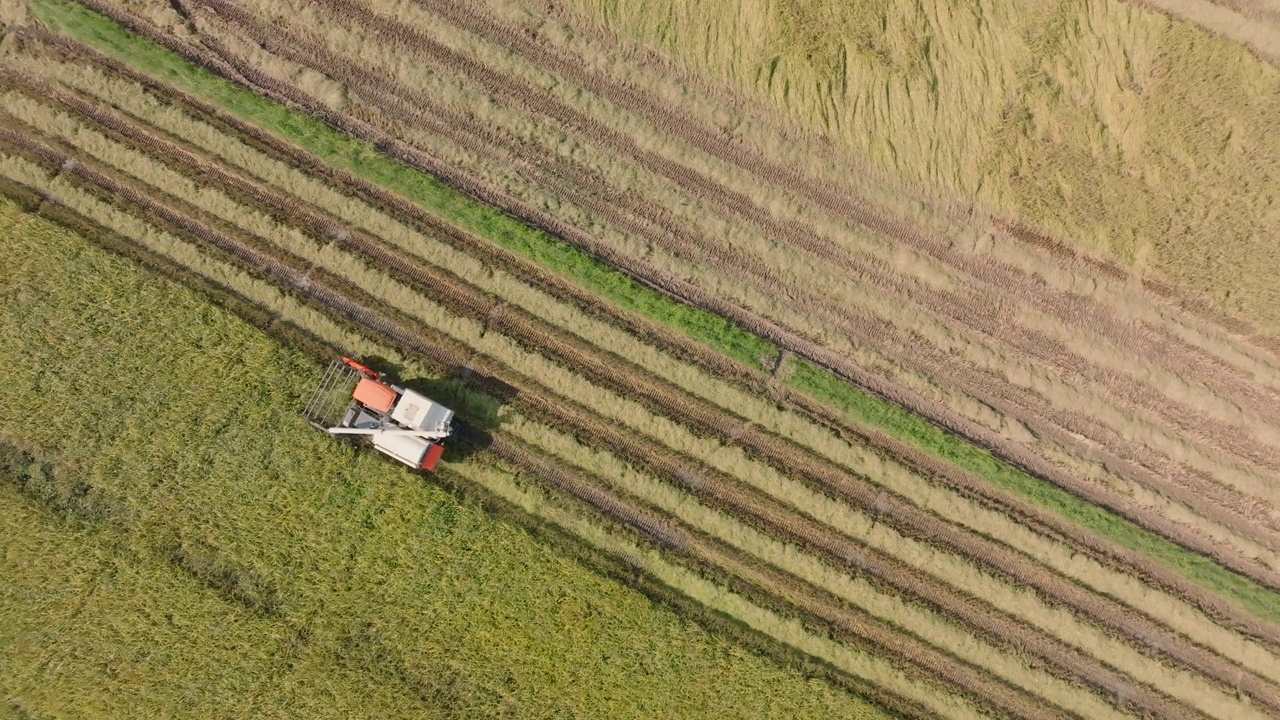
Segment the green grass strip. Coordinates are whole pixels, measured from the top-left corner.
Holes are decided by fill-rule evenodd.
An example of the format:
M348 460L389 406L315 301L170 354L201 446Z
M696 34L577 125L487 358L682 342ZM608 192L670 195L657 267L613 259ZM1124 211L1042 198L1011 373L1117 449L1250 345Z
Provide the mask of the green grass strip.
M380 154L372 144L346 135L324 123L229 82L193 64L178 55L69 0L37 0L30 4L34 15L53 30L76 39L279 136L320 157L337 167L406 197L427 210L563 276L618 305L661 322L745 364L761 369L761 359L778 354L776 346L708 311L675 302L545 232L532 228L495 208L473 200L434 177Z
M843 412L853 420L877 427L1067 520L1092 531L1118 545L1151 558L1177 571L1193 583L1235 600L1259 616L1272 621L1280 621L1280 607L1277 594L1203 556L1189 551L1109 511L1024 472L997 458L984 449L961 439L920 416L849 385L821 367L795 358L789 382L796 389Z
M431 212L526 257L618 305L653 319L752 367L761 368L761 358L776 355L777 347L714 314L673 301L647 288L571 246L464 195L435 178L382 155L371 144L351 138L321 122L223 80L166 49L69 0L31 0L31 11L47 26L220 107L319 156L334 165L410 199ZM980 448L891 403L857 389L822 368L797 359L787 382L791 387L840 410L852 419L881 429L1103 537L1174 570L1193 583L1236 602L1262 619L1280 623L1280 595L1198 554L1185 549L1118 516L1013 467Z

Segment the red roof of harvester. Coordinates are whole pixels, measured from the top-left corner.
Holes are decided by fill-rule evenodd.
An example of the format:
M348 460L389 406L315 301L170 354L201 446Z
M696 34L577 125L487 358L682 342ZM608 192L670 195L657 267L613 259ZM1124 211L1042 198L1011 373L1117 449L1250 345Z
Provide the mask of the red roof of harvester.
M434 443L428 450L421 464L421 468L430 471L434 470L437 463L444 451L444 446L438 443Z
M390 412L396 400L396 393L390 386L377 381L365 378L360 380L353 393L353 398L370 409L383 413Z

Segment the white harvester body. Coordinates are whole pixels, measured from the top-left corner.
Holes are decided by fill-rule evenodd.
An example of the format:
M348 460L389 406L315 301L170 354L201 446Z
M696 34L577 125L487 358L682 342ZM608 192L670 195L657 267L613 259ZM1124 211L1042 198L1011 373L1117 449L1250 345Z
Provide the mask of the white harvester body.
M380 374L348 358L333 362L307 407L306 416L317 428L333 435L368 436L374 448L411 467L432 471L444 451L441 442L452 433L453 411L417 392L384 382ZM349 399L349 403L339 419L334 423L334 411Z

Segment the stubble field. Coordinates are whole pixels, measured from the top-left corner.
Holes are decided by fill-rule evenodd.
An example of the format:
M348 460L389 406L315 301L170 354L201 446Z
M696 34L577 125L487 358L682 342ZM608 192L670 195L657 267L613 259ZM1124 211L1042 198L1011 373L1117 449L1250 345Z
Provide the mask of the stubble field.
M752 648L673 697L692 713L774 713L793 688L812 687L813 713L886 713L915 717L1266 717L1280 711L1280 518L1274 486L1280 454L1280 362L1266 335L1154 282L1134 283L1120 266L1068 250L1015 224L872 180L882 168L853 179L846 164L750 98L680 91L666 62L552 12L540 25L517 4L185 2L108 4L37 0L5 36L0 61L0 175L16 201L199 291L317 360L338 349L381 358L457 409L469 427L443 476L451 490L535 532L531 553L554 547L684 613L718 635L674 623L692 654L728 638ZM149 573L175 567L237 605L236 612L294 638L277 659L244 670L278 679L279 669L355 662L404 704L456 696L460 714L596 714L608 706L551 696L585 670L538 641L520 666L502 611L484 610L468 638L490 638L492 655L458 660L439 686L431 615L397 599L363 625L325 630L338 649L307 653L312 624L334 619L361 593L416 577L390 557L363 579L326 558L289 557L290 538L271 544L238 530L218 540L189 539L155 466L128 471L127 439L109 440L119 466L86 449L104 441L70 420L53 428L0 425L24 461L10 470L18 502L54 508L49 533L90 532L105 547L127 546ZM314 492L413 481L369 458L302 440L312 452L360 467L293 466L291 450L255 479L252 443L186 449L175 432L171 453L190 453L191 483L239 462L232 482L266 482L278 472ZM181 396L131 398L186 416L188 427L241 432L211 379ZM278 347L290 360L262 442L287 446L303 423L278 421L316 366ZM398 533L431 533L482 513L425 489L439 513L387 520ZM774 710L711 692L721 671L780 688ZM606 673L622 715L676 691L657 685L629 700L648 672ZM638 603L636 595L599 579L555 597ZM29 278L9 291L62 317L77 315L71 294L36 301ZM345 590L295 597L307 583L299 567L341 575ZM236 525L236 510L211 486L190 508ZM104 386L125 376L115 355L83 367L83 381ZM81 349L122 336L108 323L79 325ZM535 573L502 575L515 561L484 576L535 594ZM221 344L192 338L173 373ZM653 672L714 666L664 653ZM482 537L447 538L454 552L490 553ZM622 633L672 616L633 608ZM626 51L639 72L623 81L608 60ZM135 362L153 365L164 351L143 340ZM261 349L278 346L225 318ZM14 332L63 324L17 319ZM1038 225L1047 222L1022 206L1005 209ZM476 589L470 608L487 607L488 590ZM20 277L49 277L30 260ZM537 679L494 678L535 668ZM341 524L322 530L347 543Z

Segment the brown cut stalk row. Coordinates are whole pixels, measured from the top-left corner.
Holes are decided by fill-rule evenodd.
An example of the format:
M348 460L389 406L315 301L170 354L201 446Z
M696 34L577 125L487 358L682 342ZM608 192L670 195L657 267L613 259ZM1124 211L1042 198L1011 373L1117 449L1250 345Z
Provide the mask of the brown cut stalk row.
M569 299L596 316L603 311L590 296L517 258L445 226L413 204L351 176L333 170L315 158L239 122L211 106L172 90L80 47L59 43L55 48L81 61L88 59L198 110L203 117L221 124L277 156L385 209L416 227L469 250L563 298ZM1089 552L1121 564L1196 604L1233 627L1260 638L1273 647L1278 643L1275 629L1253 619L1201 589L1191 586L1163 567L1115 547L1017 499L1003 496L981 481L944 464L914 448L869 428L856 428L845 423L843 430L861 437L968 495L986 498L1048 533L1067 538ZM700 346L627 313L616 313L605 318L661 346L677 348L677 355L693 358L706 368L758 388L768 388L767 378L751 373ZM830 418L831 412L799 396L787 399L839 425L840 418Z
M1089 381L1105 386L1104 396L1122 399L1173 420L1183 430L1253 461L1263 473L1280 462L1280 451L1254 442L1236 429L1162 396L1125 375L1094 367L1046 335L1009 323L1016 302L989 303L981 294L962 295L919 287L894 277L884 263L864 263L796 223L777 222L745 198L657 154L640 149L625 136L478 63L439 46L416 31L372 13L350 0L319 0L331 7L333 17L378 35L378 42L389 42L483 84L486 90L588 135L598 146L620 149L646 167L763 228L771 237L784 238L788 246L801 247L842 269L842 274L915 300L935 315L948 316L992 337L1000 336L1027 358L1059 367L1067 380L1077 384ZM195 4L212 8L253 37L264 48L340 79L363 96L385 96L389 83L385 74L354 70L346 60L318 48L319 42L298 33L265 26L251 14L220 0L194 0ZM825 302L825 312L846 316L836 321L842 329L861 328L854 336L871 345L887 330L865 331L870 318L852 316L838 303ZM1158 472L1145 472L1146 481L1159 483L1161 493L1181 496L1180 501L1196 503L1203 497L1161 477L1171 470L1160 467ZM689 252L688 240L651 227L645 238L660 243L678 254ZM1104 438L1093 438L1109 447L1128 451L1129 468L1138 469L1132 458L1141 458L1144 450L1112 433ZM744 256L722 246L713 252L722 269ZM1048 413L1024 410L1017 418L1033 427ZM398 109L423 105L420 96L393 101ZM1262 530L1255 522L1237 521L1235 527L1245 534ZM784 290L788 297L805 297L804 289L794 284ZM1084 448L1070 433L1059 433L1059 442ZM1276 413L1274 402L1258 402L1260 414ZM776 287L777 277L757 275L756 281ZM1092 425L1080 424L1067 430L1088 435ZM603 202L604 211L616 217L612 204ZM1114 458L1103 458L1103 463L1116 463ZM624 221L622 228L637 232ZM1060 424L1071 416L1059 415ZM462 126L476 127L474 120ZM705 246L705 238L693 243ZM805 304L819 302L811 297ZM230 61L224 50L222 60Z
M1207 356L1165 332L1155 331L1160 338L1134 336L1135 328L1116 319L1107 309L1086 307L1097 303L1090 298L1055 291L1004 263L968 256L945 241L875 208L844 183L810 177L793 165L775 163L746 144L734 142L724 134L670 103L657 102L643 91L595 72L573 56L486 12L479 4L449 0L415 0L457 26L496 43L534 62L545 70L641 116L711 155L741 168L823 208L900 241L1004 289L1012 281L1026 300L1046 311L1087 328L1103 328L1116 343L1138 341L1129 348L1156 362L1167 361L1163 351L1172 351L1180 362L1201 363ZM1128 278L1128 272L1112 263L1099 262L1074 254L1059 253L1082 269L1119 280ZM750 105L732 91L721 91L739 107ZM1237 375L1240 390L1252 391L1247 376ZM1226 324L1233 332L1248 334L1238 321ZM1209 366L1218 372L1228 369L1217 359ZM1025 229L1005 224L1005 229L1025 233ZM1056 245L1041 238L1036 246ZM563 13L550 12L564 23ZM1158 340L1150 345L1143 340Z
M1178 500L1195 503L1205 497L1213 497L1214 492L1203 492L1204 486L1212 487L1212 479L1206 475L1191 473L1184 468L1174 465L1153 467L1154 472L1142 470L1144 479L1148 484L1165 482L1160 486L1160 492L1173 496L1179 496ZM1234 503L1236 507L1244 507L1245 515L1263 525L1274 522L1272 512L1257 511L1255 502ZM1127 444L1131 455L1136 447L1138 452L1142 452L1142 448L1131 445L1114 433L1107 433L1106 436L1096 436L1104 445L1124 448ZM1235 529L1257 527L1254 523L1237 518L1233 520ZM1088 423L1078 423L1072 430L1077 433L1087 434L1092 431ZM986 322L990 314L985 311L969 314L981 322ZM947 307L960 307L956 302L943 301L936 306ZM1220 438L1237 438L1240 433L1219 433ZM1102 459L1104 465L1114 465L1114 459ZM1028 345L1033 348L1041 347L1038 342ZM1133 379L1120 378L1119 382L1126 383ZM1091 322L1096 323L1098 318L1092 318ZM1169 352L1169 347L1160 352ZM1212 515L1212 511L1206 511L1207 515ZM1060 418L1059 424L1066 424ZM1192 490L1197 484L1201 487ZM1069 420L1071 416L1063 416ZM1062 443L1062 435L1058 439ZM1221 513L1217 518L1222 519Z
M713 416L718 409L691 405L664 382L585 346L552 339L550 329L537 326L533 318L520 310L508 309L495 319L492 312L494 300L480 294L473 288L459 288L457 278L445 278L405 262L361 234L334 241L351 247L389 274L439 299L462 295L444 300L455 312L480 319L488 319L491 325L527 345L536 345L550 350L549 356L574 369L587 368L586 376L623 393L640 393L640 388L657 387L663 392L650 392L647 405L657 413L671 415L674 408L680 408L685 415L697 418L696 424L725 438L736 433L742 422L741 418ZM323 216L262 188L250 187L243 179L229 175L214 167L205 167L201 160L147 136L141 136L108 114L81 102L76 109L138 145L146 145L148 152L161 154L167 163L206 179L215 178L221 185L235 187L241 196L250 196L256 204L265 204L278 219L293 223L318 237L334 237L333 228L341 226L335 219ZM1222 661L1200 650L1201 659L1218 666L1209 670L1208 675L1215 675L1228 687L1240 673L1239 668L1229 669ZM1167 632L1147 626L1134 630L1130 619L1131 640L1150 645L1161 643L1161 635L1172 641ZM629 456L642 459L660 456L661 448L633 446ZM761 447L776 444L778 439L765 437L747 446L758 455ZM639 377L624 384L614 379L622 368ZM689 476L689 468L677 468L664 474L678 478ZM992 631L992 621L977 624L986 627L988 636L1000 640L1000 634ZM628 443L625 435L604 443L610 447ZM58 94L49 88L35 88L45 96ZM851 550L842 550L835 557L846 558ZM973 626L973 610L964 623ZM883 511L886 499L875 501ZM579 425L574 431L581 432L588 429ZM799 461L793 458L782 461L790 464ZM938 605L936 597L925 601ZM1026 631L1014 629L1016 635ZM1004 637L1013 635L1005 630ZM59 97L65 103L69 98Z
M806 586L795 577L746 556L720 542L681 527L679 521L668 517L652 519L658 512L648 509L644 511L630 510L615 516L638 530L652 542L694 561L705 574L708 565L721 583L775 610L798 610L820 622L813 632L835 632L837 637L869 653L885 657L899 657L957 693L995 711L1025 718L1074 718L1078 717L1029 694L1026 690L987 678L983 671L929 647L921 641L824 592ZM525 467L539 467L540 476L553 479L551 484L596 508L627 504L600 487L608 482L585 471L559 462L554 466L534 450L512 448L503 438L495 438L494 446L501 457ZM598 506L591 497L602 494L610 500ZM1123 679L1114 688L1133 689ZM980 690L994 694L988 697L973 695ZM648 522L629 520L629 516L645 517Z
M634 528L670 550L690 555L734 574L746 572L745 582L758 585L766 595L811 615L872 652L889 653L938 679L951 689L1003 713L1012 713L1020 717L1066 716L1010 686L942 653L859 611L844 606L779 571L745 565L743 561L728 561L735 553L677 527L594 486L565 481L563 472L552 472L553 485ZM282 263L283 254L265 254L258 242L250 246L102 174L85 161L68 163L68 157L5 129L0 129L0 140L79 180L97 186L164 227L170 227L232 258L235 262L266 276L291 291L311 298L323 307L378 334L379 339L391 339L445 367L468 367L488 377L491 369L448 348L450 341L425 334L422 327L405 328L404 322L369 308L373 299L352 300L353 288L334 289L334 280L313 269L299 270ZM1134 700L1168 717L1200 717L1157 694L1147 691L1124 676L1103 671L1104 691L1120 687L1135 690ZM554 417L562 401L549 398L536 389L522 390L518 404ZM500 453L512 460L520 456L512 440L499 440ZM583 427L603 423L582 418ZM586 410L570 408L570 412L585 417ZM661 452L661 448L647 447L645 453Z
M1100 370L1067 352L1058 342L1026 328L1005 324L1010 308L1044 299L1044 289L1038 281L1030 288L1011 284L1010 277L992 275L993 261L984 260L966 270L984 284L980 291L966 295L922 289L896 278L885 263L866 265L807 228L777 221L742 198L721 193L709 199L736 212L762 227L771 237L786 238L788 246L806 247L811 253L864 280L868 280L916 301L936 315L947 315L993 337L1008 334L1004 339L1026 356L1061 367L1073 381L1090 380L1107 387L1110 395L1127 399L1177 421L1186 431L1203 433L1205 437L1252 458L1266 469L1273 466L1265 448L1247 448L1239 443L1240 432L1224 432L1219 423L1204 417L1196 410L1163 397L1130 377ZM490 92L501 92L493 83L494 77L506 79L476 66L460 66L456 55L448 55L431 45L432 41L408 27L369 12L351 0L321 0L341 11L333 16L365 33L380 32L381 41L397 42L431 63L447 65L485 84ZM1132 335L1132 324L1121 323L1089 300L1064 293L1062 303L1072 303L1068 313L1086 328L1108 327L1118 337ZM1233 384L1237 400L1268 419L1280 418L1276 395L1266 393L1241 375ZM568 128L586 128L582 117L546 98L535 103L527 86L518 86L508 97L546 115L566 118ZM1151 360L1170 361L1187 354L1166 342L1147 353ZM938 237L926 237L938 253L959 253L957 257L972 259ZM1214 377L1184 364L1170 368L1177 377L1209 377ZM592 138L636 157L635 149L619 143L616 136ZM992 303L986 299L996 288L1006 294L1003 303ZM526 48L531 44L527 36L504 34ZM658 171L676 179L669 167L653 166ZM1031 280L1018 273L1024 284Z
M960 256L970 264L961 268L985 285L980 292L964 297L951 293L935 293L918 298L920 304L945 314L948 308L970 306L978 312L954 319L985 324L973 326L995 336L999 326L993 323L1007 313L1006 307L985 300L994 286L1017 296L1017 302L1048 302L1041 284L1029 285L1031 279L1017 272L1023 284L1010 288L1008 276L996 274L996 269L1009 270L989 260L978 261L960 252ZM744 197L728 197L737 212L742 213L774 237L784 238L843 269L858 273L901 294L910 294L917 289L889 275L876 276L889 267L882 263L872 266L869 274L849 252L799 226L770 218L760 208L748 207ZM490 38L494 32L516 52L528 51L544 60L552 52L543 44L535 43L524 33L518 33L476 10L474 3L463 4L446 0L424 3L469 30ZM320 0L337 11L332 17L364 33L378 32L380 39L397 42L410 51L434 42L412 28L366 10L354 0ZM1063 313L1089 329L1106 328L1111 337L1129 339L1136 330L1083 297L1064 293L1058 300L1068 304ZM1280 418L1275 395L1266 393L1239 375L1229 387L1220 390L1238 393L1238 399L1265 417ZM1134 347L1151 360L1185 362L1170 369L1184 377L1192 371L1182 350L1166 342L1156 348L1145 343ZM1015 345L1027 353L1042 353L1058 344L1033 333L1027 338L1017 338ZM581 65L562 62L543 67L557 73L567 68L575 72L577 82L585 75ZM429 61L450 65L454 60L432 46L426 46ZM1134 386L1118 388L1125 393L1132 392L1149 402L1168 402L1145 395L1151 389ZM937 253L957 252L934 236L927 238ZM1171 412L1185 414L1194 410L1169 406ZM1093 380L1103 383L1115 380L1094 375ZM1207 379L1211 388L1216 374ZM1072 370L1073 362L1063 366ZM592 83L591 90L600 90Z
M391 86L385 73L374 73L315 47L315 41L297 34L281 38L278 31L265 32L253 27L250 31L265 48L281 50L293 60L321 68L378 105L397 121L415 119L419 128L446 137L472 152L493 157L503 164L516 164L535 169L535 183L611 222L616 227L646 239L685 259L742 268L737 277L749 277L776 296L798 297L804 294L793 287L784 287L781 278L760 263L732 246L720 244L705 236L695 236L664 209L627 193L614 190L589 171L547 168L546 155L532 153L518 141L439 105L428 94ZM1145 460L1154 470L1104 457L1103 462L1124 467L1160 493L1200 511L1202 515L1246 537L1258 537L1265 543L1280 543L1280 532L1268 525L1275 520L1256 500L1246 498L1202 475L1157 456ZM918 294L909 284L888 274L887 266L870 271L846 264L847 277L897 288L904 295ZM1084 418L1076 418L1070 430L1090 430L1110 448L1126 448L1131 458L1142 451L1119 435ZM861 329L860 337L884 343L895 331L890 326L860 317L851 326ZM967 314L985 324L1005 322L993 308L970 308ZM851 324L844 308L845 318L832 317L829 306L821 311L812 302L800 303L813 317L822 314L844 328ZM341 16L368 26L375 23L344 4ZM933 305L946 308L960 307L965 303L959 297L935 298ZM1102 372L1078 359L1071 361L1079 375ZM1054 340L1031 338L1031 348L1055 347ZM616 210L629 206L641 220L624 217ZM505 146L509 155L497 159L493 149ZM394 43L398 38L388 33L384 39Z
M997 290L1089 330L1106 329L1106 334L1126 349L1157 363L1176 363L1169 368L1180 377L1198 377L1210 386L1260 413L1277 417L1274 393L1265 393L1240 372L1229 379L1220 377L1227 368L1201 351L1169 336L1139 337L1145 333L1130 323L1123 322L1089 298L1056 291L1009 266L988 258L978 259L955 248L951 243L882 214L877 219L859 213L878 213L850 194L844 199L857 203L859 209L846 212L847 218L868 227L885 227L883 234L915 247L985 283L984 291ZM444 0L422 2L461 27L492 40L599 95L653 120L660 128L680 136L714 156L724 158L690 136L695 135L718 146L742 152L741 145L726 142L722 134L683 115L664 121L659 117L679 113L668 103L658 104L627 87L614 84L557 54L553 49L483 13L473 5ZM349 24L358 17L361 32L381 32L381 38L396 41L427 54L433 63L459 68L479 82L490 82L495 76L476 64L460 68L466 62L410 27L372 13L350 0L321 0L338 11L333 17ZM744 206L745 198L729 198L739 212L746 213L774 236L798 242L816 255L843 267L847 261L841 249L804 229L788 231L784 224L770 219L758 208ZM925 302L937 312L959 301L980 306L979 321L993 316L994 305L982 307L985 297L958 298L945 293ZM533 104L532 88L522 85L509 97ZM567 109L551 107L549 97L538 100L537 112L563 114ZM570 127L582 127L583 115L566 115ZM610 147L632 150L614 138L609 138ZM1185 414L1194 410L1168 405L1170 412ZM222 0L195 0L212 5L226 5ZM1034 353L1037 347L1031 344L1022 351ZM803 184L811 190L815 187L811 178ZM798 183L788 183L780 188L794 189ZM822 185L822 192L831 193L829 185ZM782 168L797 177L794 168ZM756 169L738 164L751 173Z
M764 129L776 144L799 149L804 158L820 158L828 165L837 152L840 172L812 178L814 182L831 183L838 193L856 195L843 180L849 171L891 187L898 182L851 153L841 151L829 137L797 124L795 120L731 88L694 73L649 47L622 39L610 29L573 13L552 0L521 0L536 10L538 21L527 26L500 23L473 4L453 9L471 13L486 37L493 38L489 28L526 40L523 48L510 43L506 46L531 58L549 54L551 63L540 61L545 66L568 59L574 72L584 70L578 57L555 46L558 39L541 32L536 25L548 21L570 32L573 37L586 40L612 58L626 58L627 77L611 82L616 91L647 99L630 78L642 73L672 78L684 92L711 99L715 108L731 107L755 126ZM989 226L993 232L1027 246L1029 256L1041 253L1052 257L1057 265L1080 273L1128 283L1131 271L1111 260L1090 257L1016 220L988 216L968 203L952 198L929 197L902 187L894 190L914 203L933 205L955 224ZM1271 355L1269 362L1280 363L1280 337L1262 332L1250 324L1215 310L1209 302L1155 279L1143 277L1140 284L1152 295L1139 300L1192 315ZM705 130L723 135L728 143L742 143L734 131L716 129L716 120L699 121ZM1191 351L1227 372L1238 373L1221 359L1192 346ZM1146 322L1138 331L1151 336L1168 334L1167 330ZM677 108L673 113L682 124L686 119ZM801 159L788 165L806 165ZM656 107L661 113L672 108ZM596 82L608 79L591 76ZM1240 377L1248 384L1247 373Z
M1065 480L1068 489L1084 486L1090 494L1085 497L1098 504L1115 506L1114 511L1128 510L1129 518L1194 550L1213 557L1237 571L1274 586L1280 581L1266 570L1241 558L1234 553L1223 552L1203 539L1188 532L1156 514L1136 506L1133 502L1109 493L1104 489L1077 480L1039 459L1032 461L1028 463L1049 470L1040 474ZM713 298L699 302L699 298L706 297L684 283L660 276L656 271L650 273L636 272L635 267L644 264L630 262L589 239L583 240L583 234L532 208L526 208L523 214L517 201L516 212L535 224L572 240L596 254L607 258L653 286L659 287L687 300L691 299L732 319L741 318L745 313ZM326 119L349 131L365 130L363 136L375 138L389 153L437 175L441 175L460 185L469 192L493 203L496 191L476 193L474 182L455 180L457 173L451 172L440 163L376 130L370 133L367 124L347 118L339 118L312 102L308 109L318 114L327 115ZM751 319L740 323L752 329L762 326L769 329L761 333L786 345L791 343L799 353L840 370L850 370L851 363L833 359L840 357L826 350L818 350L811 344L758 318L748 315ZM308 100L299 93L246 67L238 67L242 74L250 75L257 86L275 97L306 105ZM1188 492L1175 483L1166 483L1156 475L1149 473L1152 482L1164 484L1162 490L1186 496L1190 502L1197 502L1202 495ZM949 374L950 367L940 357L934 366L934 374ZM882 334L863 330L860 334L865 336L872 343L885 341ZM1076 442L1067 432L1057 429L1056 436L1068 445ZM902 351L900 355L920 355L918 347ZM1001 383L988 378L987 385L1002 388ZM1014 444L1002 438L994 444L1008 446ZM1111 457L1113 464L1124 466L1124 461ZM874 389L883 383L867 382ZM1102 495L1113 499L1111 503L1101 500ZM840 373L849 376L857 376L855 371ZM496 202L510 210L513 205ZM948 410L942 410L943 414L955 414ZM815 348L807 353L803 348ZM886 393L892 400L895 395ZM1209 515L1216 512L1211 507Z
M246 70L246 72L251 72L251 70ZM394 150L394 146L392 146L393 148ZM384 144L385 146L385 143Z

